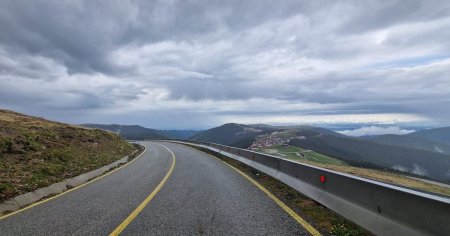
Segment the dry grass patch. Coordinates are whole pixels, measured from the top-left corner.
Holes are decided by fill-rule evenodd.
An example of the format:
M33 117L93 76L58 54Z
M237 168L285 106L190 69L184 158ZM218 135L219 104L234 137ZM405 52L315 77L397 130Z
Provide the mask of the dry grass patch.
M135 147L122 139L114 133L93 129L89 129L46 120L0 109L0 202L15 196L82 174L113 162L134 151Z

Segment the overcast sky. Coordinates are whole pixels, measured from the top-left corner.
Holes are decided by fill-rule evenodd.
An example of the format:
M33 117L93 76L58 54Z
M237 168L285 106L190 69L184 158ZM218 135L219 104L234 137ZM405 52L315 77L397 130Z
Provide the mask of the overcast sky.
M393 1L266 1L260 0L214 1L190 0L134 1L115 0L95 1L40 1L0 0L0 107L55 120L73 123L109 123L138 124L155 128L207 128L229 122L248 123L336 125L349 125L373 127L389 126L391 130L402 130L394 127L433 126L450 126L450 1Z

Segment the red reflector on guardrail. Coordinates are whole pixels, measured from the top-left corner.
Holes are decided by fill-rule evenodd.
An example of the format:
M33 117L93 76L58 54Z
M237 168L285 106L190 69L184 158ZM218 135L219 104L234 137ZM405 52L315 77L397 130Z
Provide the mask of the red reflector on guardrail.
M320 177L320 182L325 183L326 181L326 176L322 175Z

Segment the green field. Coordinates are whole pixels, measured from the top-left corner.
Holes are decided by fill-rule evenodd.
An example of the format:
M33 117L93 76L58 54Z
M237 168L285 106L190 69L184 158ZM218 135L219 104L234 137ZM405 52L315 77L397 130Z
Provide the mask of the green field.
M340 160L333 158L327 156L313 151L291 146L272 146L274 147L266 148L259 151L263 151L262 152L283 157L287 159L298 161L303 161L314 162L323 164L340 165L347 165L346 163Z

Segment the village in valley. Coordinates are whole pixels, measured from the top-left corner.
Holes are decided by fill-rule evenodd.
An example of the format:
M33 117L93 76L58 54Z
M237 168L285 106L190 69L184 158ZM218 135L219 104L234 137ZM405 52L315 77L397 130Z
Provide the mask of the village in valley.
M253 150L258 150L270 147L277 146L288 146L288 144L292 139L296 138L301 139L305 139L305 137L303 136L296 136L296 134L291 131L276 131L271 133L257 136L255 140L252 144L248 149Z

